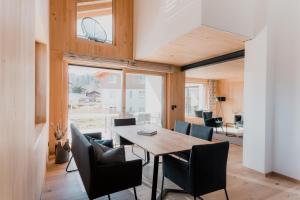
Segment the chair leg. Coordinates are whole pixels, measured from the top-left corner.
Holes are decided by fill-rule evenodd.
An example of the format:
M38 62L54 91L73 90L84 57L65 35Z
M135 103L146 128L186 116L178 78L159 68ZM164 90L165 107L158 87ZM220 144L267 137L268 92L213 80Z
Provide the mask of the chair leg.
M133 151L134 146L132 145L131 151L132 149L132 154L133 154L144 161L146 161L146 155L145 158L143 158L137 154Z
M73 155L72 155L66 167L66 172L68 173L78 171L78 169L72 170L68 170L70 164L73 158Z
M164 175L162 175L162 182L161 189L161 193L163 193L164 183ZM163 200L163 195L161 195L161 200Z
M221 128L223 133L224 133L224 129L222 125Z
M226 199L229 200L228 193L227 194L227 189L225 187L224 192L225 190Z
M143 167L149 164L150 162L150 153L148 152L146 152L147 159L146 159L145 163L143 163L142 167L143 165Z
M134 191L135 200L138 200L137 195L136 189L137 188L133 187Z
M108 199L111 200L110 195L109 193L108 195Z

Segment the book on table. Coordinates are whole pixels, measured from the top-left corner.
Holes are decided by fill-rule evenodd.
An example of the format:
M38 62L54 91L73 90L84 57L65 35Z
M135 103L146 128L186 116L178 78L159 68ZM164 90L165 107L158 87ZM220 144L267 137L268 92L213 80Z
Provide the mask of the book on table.
M157 134L157 131L152 129L142 129L144 130L140 130L136 133L139 135L150 136L152 136Z

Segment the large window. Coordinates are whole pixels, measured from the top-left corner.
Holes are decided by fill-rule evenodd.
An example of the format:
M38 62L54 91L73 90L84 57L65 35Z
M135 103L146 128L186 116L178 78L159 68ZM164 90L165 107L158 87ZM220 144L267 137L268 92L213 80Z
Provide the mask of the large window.
M163 77L159 76L139 74L126 74L126 111L128 115L136 118L138 124L145 124L149 123L158 125L162 127L162 123L163 97Z
M69 66L69 121L76 124L83 132L96 131L100 131L103 133L109 133L109 129L112 123L113 118L120 116L122 105L122 71L114 70L109 70L97 68Z
M97 42L106 43L113 43L113 0L93 0L87 1L77 0L77 37L86 39Z
M205 108L205 86L204 84L200 84L186 83L185 88L185 115L188 116L195 116L195 111L198 110L204 110Z
M111 138L111 127L115 118L126 117L135 117L138 124L143 124L150 123L162 126L163 120L163 80L163 76L148 75L140 74L126 73L125 83L126 87L125 89L122 84L123 71L119 70L112 70L80 66L69 65L69 123L74 123L82 132L90 132L101 131L104 138Z

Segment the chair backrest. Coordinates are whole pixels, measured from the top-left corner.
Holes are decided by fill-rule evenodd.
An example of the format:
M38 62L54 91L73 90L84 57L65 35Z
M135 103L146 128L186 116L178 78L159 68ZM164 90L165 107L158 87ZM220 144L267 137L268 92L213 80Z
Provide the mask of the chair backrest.
M136 119L134 118L125 118L123 119L114 119L114 126L123 126L136 125Z
M189 135L205 140L212 141L213 132L213 128L200 125L192 124L191 127L191 134Z
M176 120L175 123L174 131L188 135L189 135L190 131L190 123Z
M235 115L234 118L234 123L242 122L242 115Z
M71 124L70 127L71 127L72 141L72 146L71 150L80 175L84 186L89 197L93 192L93 188L92 184L93 180L92 180L94 172L93 171L93 166L95 162L94 155L94 151L92 146L88 140L86 138L75 126L75 125Z
M226 188L226 179L227 163L229 146L229 142L220 142L222 143L217 143L205 145L199 145L193 146L191 154L190 165L190 177L192 185L192 192L198 196L212 192L218 190Z
M203 112L203 115L204 121L212 118L213 114L213 112Z
M201 118L203 118L203 110L196 110L195 112L195 116Z

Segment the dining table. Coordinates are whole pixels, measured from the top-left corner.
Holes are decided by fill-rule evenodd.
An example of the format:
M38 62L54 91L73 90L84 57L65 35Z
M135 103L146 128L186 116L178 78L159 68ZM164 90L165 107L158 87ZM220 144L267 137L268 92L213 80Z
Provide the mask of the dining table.
M151 153L154 157L154 159L152 185L151 200L157 200L157 184L158 178L159 160L160 156L168 155L173 154L180 152L191 150L194 145L202 145L211 144L212 142L204 140L188 135L154 125L150 124L144 124L140 125L122 126L112 128L113 133L118 135L147 151L147 154ZM142 135L137 133L141 131L148 132L157 132L153 135ZM151 156L147 156L149 160Z

